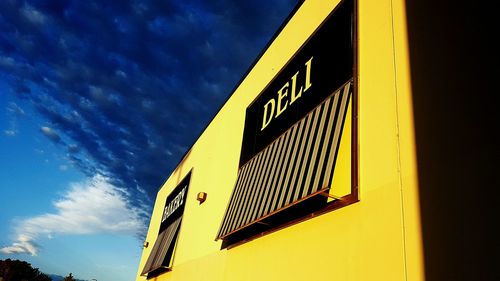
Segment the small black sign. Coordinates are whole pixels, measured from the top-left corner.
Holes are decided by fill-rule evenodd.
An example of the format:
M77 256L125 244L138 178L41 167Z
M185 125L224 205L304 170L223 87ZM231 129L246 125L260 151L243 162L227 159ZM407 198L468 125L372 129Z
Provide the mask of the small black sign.
M165 206L163 210L160 228L160 232L167 228L170 224L183 215L186 200L190 181L191 171L172 192L167 197Z
M251 105L247 108L246 115L242 149L240 160L240 167L244 164L324 100L344 83L353 77L353 62L354 58L353 45L353 0L343 0L327 19L302 47Z

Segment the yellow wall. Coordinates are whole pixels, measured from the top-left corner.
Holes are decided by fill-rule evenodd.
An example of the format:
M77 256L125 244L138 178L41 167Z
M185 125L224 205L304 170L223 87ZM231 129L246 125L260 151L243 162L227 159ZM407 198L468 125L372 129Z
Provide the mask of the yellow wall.
M217 115L158 193L147 238L151 246L144 249L138 271L140 273L149 255L156 238L166 197L192 168L192 176L172 270L151 280L362 280L423 280L423 273L413 129L404 7L404 0L358 0L359 134L359 202L269 234L228 250L220 250L222 241L214 241L236 179L246 108L340 1L311 0L304 3ZM207 199L201 206L196 200L196 194L201 191L209 193ZM146 280L138 275L136 280Z

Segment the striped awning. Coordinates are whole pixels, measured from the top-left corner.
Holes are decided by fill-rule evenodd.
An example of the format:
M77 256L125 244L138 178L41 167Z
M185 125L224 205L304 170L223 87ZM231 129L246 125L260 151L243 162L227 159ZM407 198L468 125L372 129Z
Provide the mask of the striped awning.
M261 151L239 169L237 181L217 237L219 239L223 239L292 205L330 188L333 176L333 170L351 90L351 82L348 82L336 91L328 98L269 145Z
M153 247L150 255L147 260L141 275L145 275L153 271L163 267L167 267L170 262L170 257L167 257L167 253L171 247L175 242L177 237L180 224L182 217L180 217L176 220L158 235L158 237ZM165 260L168 258L168 261Z

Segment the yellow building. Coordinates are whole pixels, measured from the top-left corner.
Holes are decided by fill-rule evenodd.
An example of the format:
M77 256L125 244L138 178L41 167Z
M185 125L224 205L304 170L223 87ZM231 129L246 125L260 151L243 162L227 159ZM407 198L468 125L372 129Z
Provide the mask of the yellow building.
M363 280L424 280L424 244L419 196L419 180L413 106L411 67L405 0L327 0L321 1L305 1L299 4L262 54L159 191L137 274L137 280Z

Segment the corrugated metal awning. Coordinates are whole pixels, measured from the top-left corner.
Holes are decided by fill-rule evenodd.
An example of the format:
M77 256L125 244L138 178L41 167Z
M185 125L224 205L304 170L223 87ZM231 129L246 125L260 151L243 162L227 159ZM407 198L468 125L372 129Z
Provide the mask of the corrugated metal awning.
M237 181L217 237L217 239L223 239L282 210L296 203L329 189L333 178L333 170L351 90L351 82L348 82L336 91L328 98L274 141L246 163L239 169Z
M164 264L166 256L168 251L176 240L182 216L181 216L159 234L141 274L143 276L151 272L160 268L167 267L169 262L165 266Z

